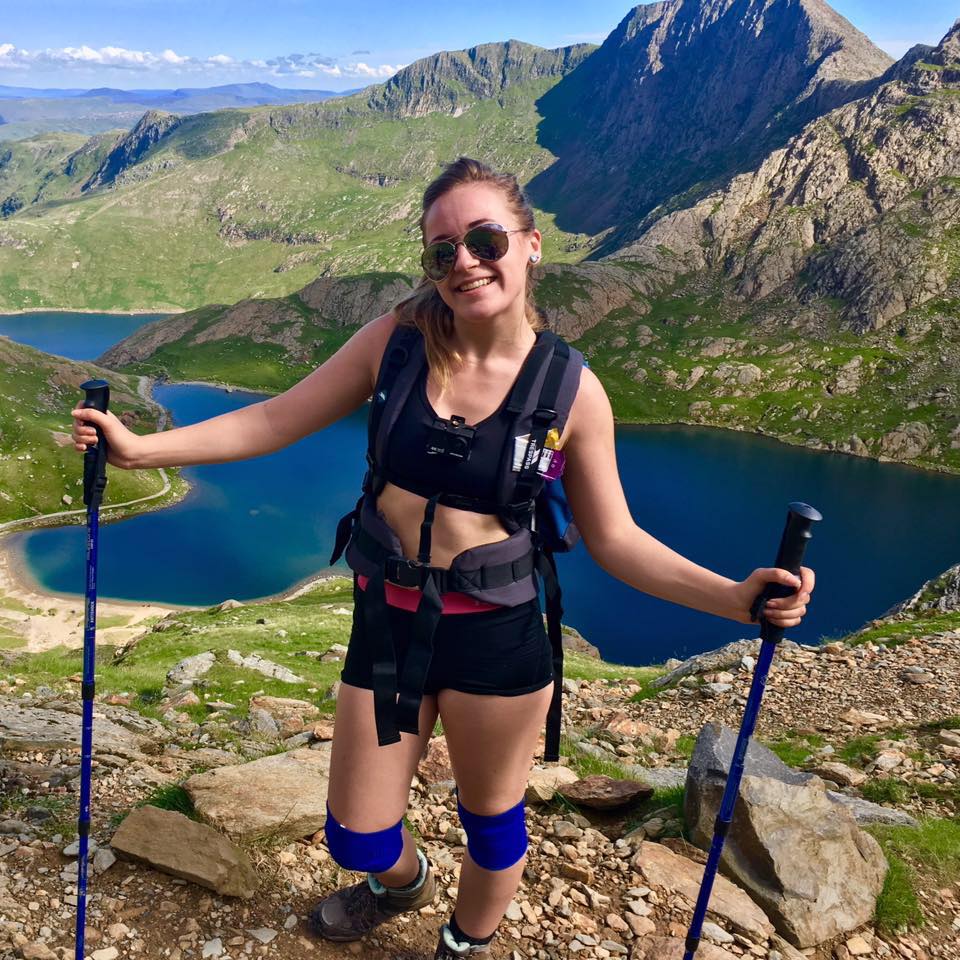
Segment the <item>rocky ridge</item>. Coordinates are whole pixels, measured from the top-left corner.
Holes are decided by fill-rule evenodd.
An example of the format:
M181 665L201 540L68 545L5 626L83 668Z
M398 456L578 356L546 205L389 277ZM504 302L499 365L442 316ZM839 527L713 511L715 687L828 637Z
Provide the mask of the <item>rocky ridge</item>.
M559 156L556 163L531 183L531 192L546 209L556 210L561 220L591 234L613 227L616 237L660 203L712 178L752 167L774 143L781 143L816 115L863 94L890 65L891 59L821 0L672 0L635 7L591 57L542 98L541 142ZM603 247L608 251L621 243L609 237Z
M841 318L856 333L884 328L906 312L948 295L957 278L960 222L960 20L938 46L903 68L869 95L817 118L783 148L771 152L755 171L737 176L725 188L682 210L652 213L641 238L614 255L681 272L717 270L733 282L735 296L755 304L770 296L789 297L801 305L827 296L842 299Z
M386 82L363 94L370 109L399 118L423 116L428 113L441 112L459 116L474 100L496 98L513 85L545 77L562 77L574 69L596 48L588 43L549 50L515 40L501 43L488 43L465 50L439 53L419 60L401 70Z

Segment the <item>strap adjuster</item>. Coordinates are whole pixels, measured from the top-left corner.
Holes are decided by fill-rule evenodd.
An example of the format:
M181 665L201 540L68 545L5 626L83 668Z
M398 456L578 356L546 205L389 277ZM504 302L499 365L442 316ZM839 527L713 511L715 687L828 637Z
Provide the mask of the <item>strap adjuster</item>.
M533 423L539 426L546 426L554 422L557 418L558 414L556 410L551 408L537 408L534 412L532 416Z
M410 560L406 558L397 556L388 556L385 560L385 580L404 587L413 588L422 588L425 581L427 568L416 560Z

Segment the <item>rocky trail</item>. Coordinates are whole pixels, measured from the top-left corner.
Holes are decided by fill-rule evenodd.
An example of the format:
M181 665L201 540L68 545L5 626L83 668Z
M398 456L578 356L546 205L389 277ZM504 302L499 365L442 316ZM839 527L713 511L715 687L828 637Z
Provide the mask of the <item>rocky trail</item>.
M404 960L432 957L440 922L453 911L458 864L465 850L444 736L434 736L416 777L407 819L437 871L438 897L433 905L389 923L358 944L334 945L311 938L305 921L313 903L337 887L358 880L331 861L322 832L332 722L311 703L274 697L254 698L240 740L216 737L216 714L199 726L182 709L196 698L195 663L171 665L162 720L142 716L115 696L97 704L87 946L93 960L365 957ZM754 873L719 878L698 957L704 960L887 957L909 960L960 957L960 879L918 856L910 865L926 922L922 928L877 931L871 919L886 863L867 825L956 821L960 793L960 630L918 631L904 642L781 646L771 675L728 847L749 857ZM528 860L520 890L500 928L492 956L498 960L626 957L635 960L679 960L702 870L705 825L711 825L727 751L751 680L757 641L743 641L679 664L647 688L634 680L565 680L565 751L560 765L534 766L527 793ZM79 699L62 690L29 687L12 658L0 673L0 958L72 958L75 905ZM199 822L141 801L188 797ZM573 770L584 757L617 777L584 776ZM803 873L814 874L806 901L795 890Z

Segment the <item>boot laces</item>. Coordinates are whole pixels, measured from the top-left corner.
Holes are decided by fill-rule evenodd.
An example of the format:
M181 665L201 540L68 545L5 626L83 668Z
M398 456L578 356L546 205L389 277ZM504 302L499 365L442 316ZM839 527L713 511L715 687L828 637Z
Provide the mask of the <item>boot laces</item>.
M346 915L351 918L358 917L364 925L374 924L379 920L378 900L371 890L367 881L363 881L350 888L344 900L343 908Z

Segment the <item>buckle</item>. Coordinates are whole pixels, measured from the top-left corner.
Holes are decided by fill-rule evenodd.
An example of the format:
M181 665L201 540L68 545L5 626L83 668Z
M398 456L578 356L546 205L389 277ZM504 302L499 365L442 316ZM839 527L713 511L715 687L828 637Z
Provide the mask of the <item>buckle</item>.
M425 568L417 561L395 556L385 558L385 580L404 587L422 588Z
M532 415L532 419L534 423L541 426L550 424L557 418L558 414L555 409L547 408L537 408Z

